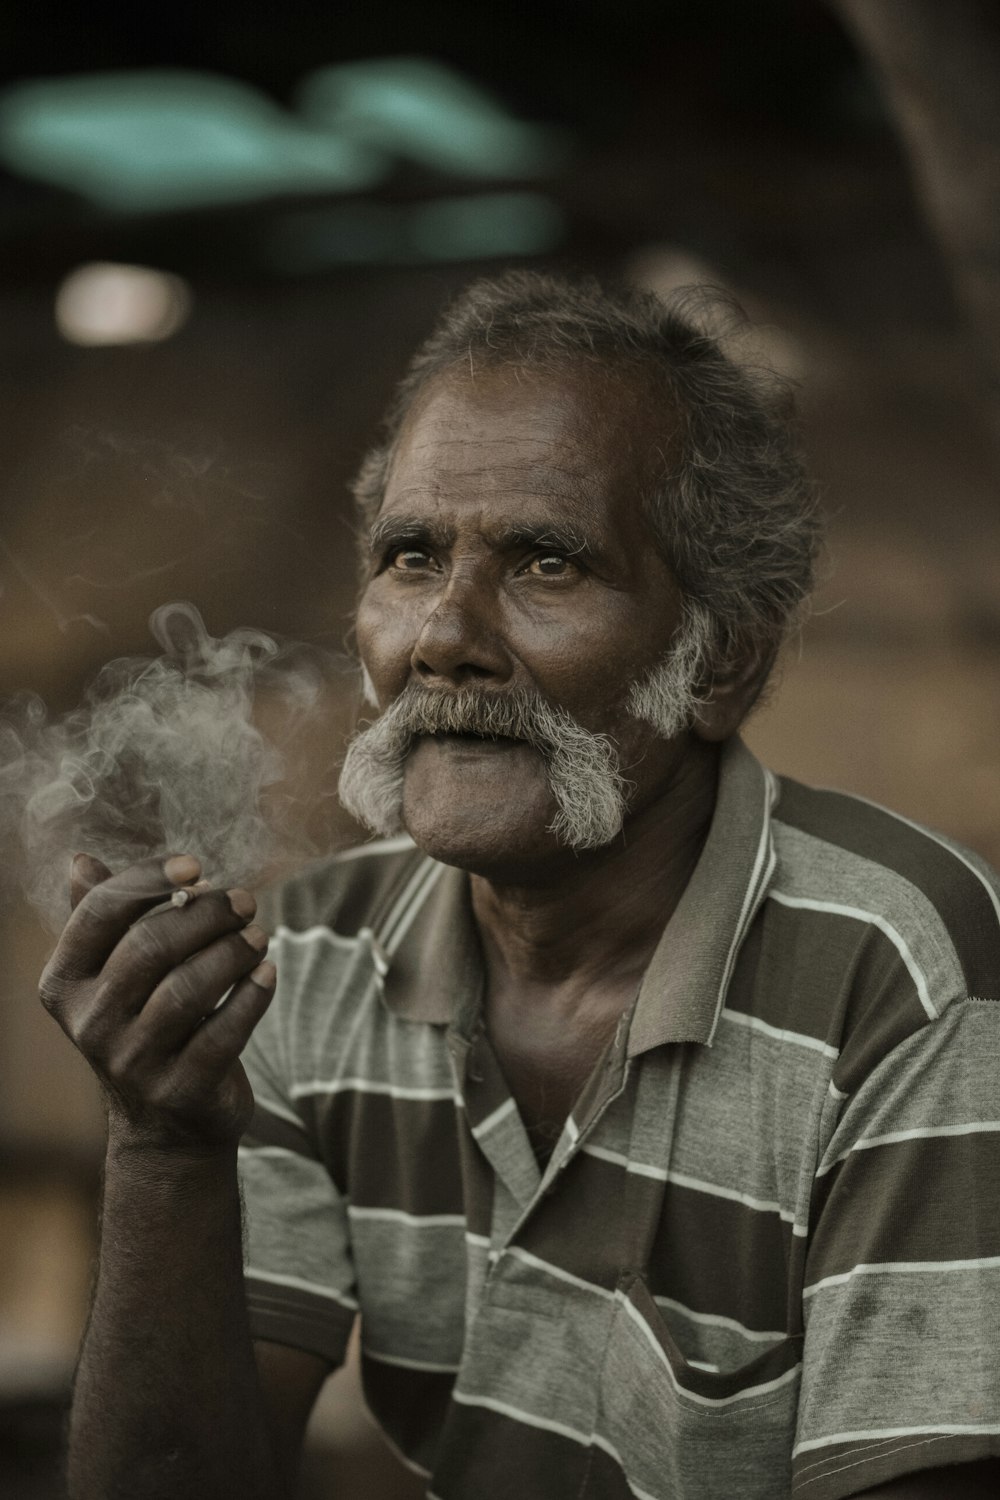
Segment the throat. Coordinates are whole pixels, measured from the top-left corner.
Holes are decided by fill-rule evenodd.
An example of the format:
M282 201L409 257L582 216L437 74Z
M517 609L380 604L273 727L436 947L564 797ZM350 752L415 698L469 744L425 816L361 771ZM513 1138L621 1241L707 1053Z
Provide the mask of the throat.
M613 1039L620 1017L633 998L634 988L616 989L603 995L592 994L572 1015L550 997L548 1005L536 995L526 1005L524 996L491 984L487 997L487 1028L492 1047L540 1165L544 1167L590 1077Z

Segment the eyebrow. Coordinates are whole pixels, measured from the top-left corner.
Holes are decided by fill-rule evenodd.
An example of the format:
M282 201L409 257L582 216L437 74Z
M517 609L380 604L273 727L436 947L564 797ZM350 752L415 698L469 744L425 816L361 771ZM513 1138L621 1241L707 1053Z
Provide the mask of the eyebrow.
M568 555L593 555L597 549L585 533L567 522L555 522L541 525L518 524L503 528L498 535L498 541L501 546L532 546L540 548L550 547L555 551Z
M499 529L494 537L498 546L506 548L524 546L543 548L549 547L568 556L575 555L594 556L600 549L583 531L567 522L556 521L542 524L518 523ZM390 516L377 520L368 532L369 549L374 553L391 546L406 544L423 544L446 550L455 540L454 528L435 524L414 516Z
M454 529L430 523L424 519L411 516L389 516L375 521L368 533L369 547L373 553L390 546L408 543L421 543L444 549L454 542Z

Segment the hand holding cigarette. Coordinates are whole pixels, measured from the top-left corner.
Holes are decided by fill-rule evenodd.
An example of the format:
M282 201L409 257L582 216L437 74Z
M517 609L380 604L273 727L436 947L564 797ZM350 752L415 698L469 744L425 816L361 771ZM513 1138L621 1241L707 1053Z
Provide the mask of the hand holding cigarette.
M238 1055L274 993L275 969L265 958L268 936L252 922L257 902L246 890L220 891L201 879L199 862L189 855L142 861L115 875L88 855L77 855L71 873L72 914L41 977L40 998L98 1074L109 1103L109 1129L157 1149L232 1150L248 1121L254 1101Z

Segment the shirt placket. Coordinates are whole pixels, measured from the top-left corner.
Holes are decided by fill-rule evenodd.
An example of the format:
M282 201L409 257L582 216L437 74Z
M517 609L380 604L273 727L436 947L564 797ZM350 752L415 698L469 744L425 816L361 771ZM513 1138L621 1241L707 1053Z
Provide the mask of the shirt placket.
M532 1193L519 1203L516 1215L503 1225L498 1224L491 1252L494 1258L514 1242L539 1204L560 1191L566 1170L577 1154L591 1138L605 1112L624 1092L628 1081L629 1067L627 1055L628 1015L622 1017L610 1043L597 1063L565 1123L559 1139L544 1171L540 1171L522 1122L515 1108L512 1119L522 1138L534 1170L535 1184Z
M537 1196L542 1175L521 1118L481 1023L477 1022L470 1033L452 1029L448 1041L455 1087L463 1108L469 1133L495 1175L490 1224L490 1249L492 1257L505 1243L513 1226Z

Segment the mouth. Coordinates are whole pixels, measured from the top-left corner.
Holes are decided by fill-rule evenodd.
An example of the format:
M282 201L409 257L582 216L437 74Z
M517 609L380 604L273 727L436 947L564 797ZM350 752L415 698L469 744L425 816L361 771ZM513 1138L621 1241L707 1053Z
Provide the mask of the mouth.
M503 751L525 747L526 743L524 740L500 736L484 735L473 731L461 732L438 732L418 737L420 741L429 741L438 746L445 748L479 751Z

